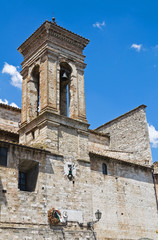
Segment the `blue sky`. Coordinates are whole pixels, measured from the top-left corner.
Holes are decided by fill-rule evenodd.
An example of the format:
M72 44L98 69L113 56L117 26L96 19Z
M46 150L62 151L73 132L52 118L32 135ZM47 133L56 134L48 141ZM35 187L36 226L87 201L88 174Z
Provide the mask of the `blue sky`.
M73 1L58 1L48 0L42 1L18 0L6 1L2 0L0 11L0 95L1 102L7 100L8 104L15 103L20 107L21 103L20 76L18 72L21 70L22 57L16 48L37 29L46 19L51 20L54 12L57 24L64 27L89 39L90 42L85 51L87 67L85 71L86 107L88 120L92 129L142 104L147 105L147 122L154 127L151 129L152 151L154 161L158 160L158 85L158 13L158 1L150 0L131 0L125 1L103 0L91 1L87 0ZM14 67L8 69L8 65L4 66L5 62Z

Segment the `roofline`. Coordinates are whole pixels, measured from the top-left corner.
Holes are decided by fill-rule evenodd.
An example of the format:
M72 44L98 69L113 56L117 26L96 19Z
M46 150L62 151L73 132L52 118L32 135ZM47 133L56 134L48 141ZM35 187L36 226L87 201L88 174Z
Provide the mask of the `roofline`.
M147 106L143 104L139 106L121 115L116 118L115 118L112 120L111 120L108 122L94 129L94 131L95 131L107 125L116 121L121 118L130 114L133 112L137 111L139 109L144 108L144 110Z
M67 29L62 27L59 25L57 25L57 24L50 21L48 21L48 22L53 24L58 27L62 30L63 30L72 34L75 35L75 36L87 41L87 42L91 41L89 39L85 38L80 35L73 32Z
M6 108L6 109L15 111L20 112L21 112L21 109L16 107L11 106L6 104L0 103L0 107Z
M5 130L0 128L0 132L3 133L11 134L14 135L19 136L19 133L17 132L13 132L12 130L8 131L10 130Z
M96 135L109 138L110 136L107 132L106 134L104 133L98 132L94 130L88 129L89 132L93 134L97 134Z
M89 155L91 155L101 158L105 158L103 159L107 158L111 160L112 160L123 163L129 165L136 166L141 168L145 168L153 170L153 165L148 165L148 166L140 164L127 161L111 157L107 156L92 152L89 152Z
M26 40L16 49L20 52L20 49L27 41L28 40L37 32L38 32L41 27L42 29L42 25L43 27L45 23L49 21L47 20L39 26Z
M30 36L16 49L20 52L22 51L20 51L21 47L23 47L27 41L31 39L33 36L34 35L39 31L41 30L39 29L43 29L42 28L46 23L51 24L52 24L56 27L57 27L61 30L71 34L74 35L74 36L79 38L87 42L86 46L88 44L90 40L79 35L65 28L61 27L62 26L55 24L57 23L55 23L47 20L43 22Z
M20 147L27 148L27 149L34 150L47 153L51 153L52 152L39 148L41 149L32 147L17 143L12 143L14 142L8 141L0 140L0 143L9 144Z

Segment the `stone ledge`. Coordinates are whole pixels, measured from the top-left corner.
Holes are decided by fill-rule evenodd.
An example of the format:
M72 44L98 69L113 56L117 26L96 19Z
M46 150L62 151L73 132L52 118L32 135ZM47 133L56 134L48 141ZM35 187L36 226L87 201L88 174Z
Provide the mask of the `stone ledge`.
M104 155L101 155L93 152L89 152L89 156L100 157L98 158L106 159L104 158L111 160L121 163L126 164L124 165L135 166L141 168L145 168L151 170L153 170L153 165L149 166L139 164L128 161L123 160L119 159L118 159Z
M90 159L77 159L77 161L82 162L90 163Z
M4 144L13 145L19 147L26 148L27 149L34 150L46 153L50 153L51 152L43 149L37 148L36 148L29 146L17 143L14 143L10 141L4 141L0 140L0 143Z

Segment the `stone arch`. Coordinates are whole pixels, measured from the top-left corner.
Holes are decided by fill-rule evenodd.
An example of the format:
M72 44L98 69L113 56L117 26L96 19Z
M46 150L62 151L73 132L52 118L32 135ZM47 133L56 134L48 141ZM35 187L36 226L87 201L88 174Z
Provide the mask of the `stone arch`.
M40 111L40 66L38 64L34 66L31 72L31 78L29 88L30 105L30 116L31 114L30 119L32 119L38 116Z
M107 165L104 163L102 163L102 171L103 175L107 175Z
M69 114L69 110L70 94L70 85L72 70L71 66L66 62L61 62L60 65L60 114L66 116L70 115Z

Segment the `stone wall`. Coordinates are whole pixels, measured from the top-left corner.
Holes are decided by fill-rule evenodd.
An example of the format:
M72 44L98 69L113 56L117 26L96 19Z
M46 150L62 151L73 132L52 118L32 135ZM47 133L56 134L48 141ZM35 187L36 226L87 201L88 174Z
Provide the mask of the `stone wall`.
M103 153L107 150L109 149L110 141L110 137L108 135L101 133L90 130L89 131L89 152L102 153Z
M89 162L85 158L87 150L85 147L87 140L87 135L83 135L83 131L78 131L62 126L60 129L60 138L59 142L61 155L45 151L13 144L10 145L6 143L9 149L8 154L8 167L0 167L0 191L5 190L7 192L1 192L0 205L0 210L1 232L2 239L42 239L97 240L108 240L124 239L128 240L146 238L156 240L157 234L156 234L158 223L155 192L151 168L139 165L108 158L91 153ZM18 169L27 169L34 166L32 162L39 164L39 171L36 184L35 191L22 191L18 189ZM68 226L50 227L47 218L47 213L52 207L70 213ZM95 219L95 213L98 208L102 213L102 217L100 221L94 225L94 232L87 229L87 223ZM68 164L72 164L74 177L71 182L68 178ZM102 175L102 163L106 163L107 167L108 175ZM85 154L78 159L78 146L82 147L80 152Z
M8 105L0 104L0 129L13 132L13 133L17 133L18 129L19 131L19 127L21 116L21 111L20 109L9 106Z
M78 161L68 150L67 156L55 155L44 151L18 145L14 144L10 145L4 143L2 146L8 147L8 163L7 167L0 166L0 189L1 193L0 204L0 212L1 232L0 239L59 239L73 239L80 240L84 239L88 240L93 239L93 233L87 229L87 222L92 219L92 198L91 187L90 164L81 160ZM19 169L23 171L33 167L32 162L39 164L39 171L36 184L34 191L21 191L18 187L18 173ZM69 213L68 216L71 222L64 227L62 226L53 229L50 225L49 227L47 213L53 207L62 211L63 209ZM73 165L73 173L74 177L72 182L68 179L66 169L68 163ZM82 214L82 218L79 221L78 214ZM7 192L2 192L3 189ZM79 226L80 222L83 225Z
M51 228L45 225L39 225L38 229L37 226L33 225L21 225L20 223L16 225L12 224L8 225L6 224L0 231L0 240L14 240L12 239L19 240L96 240L95 235L95 233L89 230L79 230L76 224L73 228L71 227L64 227L66 228L61 227ZM13 234L13 228L14 230L14 237Z
M129 163L99 156L91 155L91 167L93 202L93 209L94 213L98 208L102 213L102 217L100 221L95 225L95 230L97 234L99 240L112 239L147 239L147 238L155 240L157 239L158 235L155 231L158 231L158 219L156 202L155 191L153 182L152 169L147 167L141 167L137 165L127 164ZM107 166L107 175L102 174L102 165L104 162Z
M96 131L101 132L107 134L107 132L110 136L110 144L109 149L113 150L114 152L115 153L111 153L111 157L116 157L116 156L121 154L121 152L126 152L126 161L149 165L152 165L152 159L150 145L149 141L149 137L146 118L145 107L146 106L142 105L141 106L105 124L97 128Z
M69 155L70 159L76 159L74 160L80 159L89 161L88 136L88 124L80 122L81 121L71 119L65 116L60 116L62 115L55 114L51 111L46 111L40 115L30 123L24 127L20 129L20 143L35 147L40 147L50 151L57 154L61 154L65 156Z

